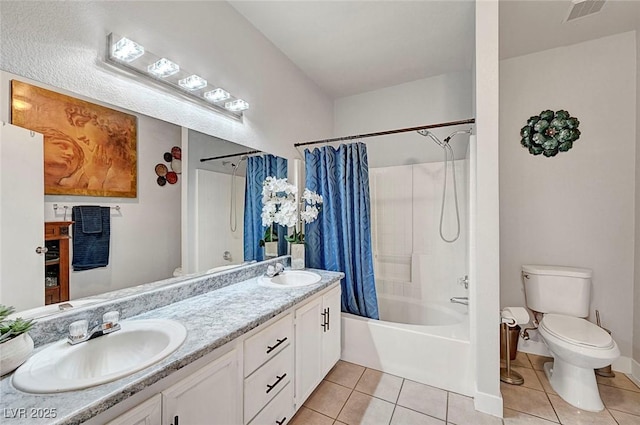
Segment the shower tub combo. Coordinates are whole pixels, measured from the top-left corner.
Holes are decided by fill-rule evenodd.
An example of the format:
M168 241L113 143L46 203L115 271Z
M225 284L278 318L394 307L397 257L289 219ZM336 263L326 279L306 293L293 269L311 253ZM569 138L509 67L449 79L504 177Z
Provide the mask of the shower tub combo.
M383 294L378 294L380 320L374 320L342 312L342 360L358 364L387 373L439 388L470 396L473 392L472 385L473 365L471 358L469 335L469 319L466 306L417 302L407 298Z

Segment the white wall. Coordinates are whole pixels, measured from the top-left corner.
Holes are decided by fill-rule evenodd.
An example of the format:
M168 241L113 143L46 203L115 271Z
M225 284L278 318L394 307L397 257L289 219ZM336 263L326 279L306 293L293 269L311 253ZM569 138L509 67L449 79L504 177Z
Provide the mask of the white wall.
M181 261L180 240L180 210L181 198L180 191L181 179L174 185L157 186L155 164L164 163L163 154L175 146L180 146L180 127L139 114L135 114L137 118L138 132L137 154L138 194L136 199L126 198L70 196L43 196L45 221L59 221L65 219L63 206L69 207L66 219L71 220L71 206L82 205L121 206L120 212L112 211L111 222L110 258L108 267L76 272L70 271L70 298L75 299L170 277ZM10 122L8 106L10 105L9 90L1 90L0 95L0 120ZM5 72L0 72L0 85L9 88L11 78L35 84L33 81ZM45 88L109 107L110 105L44 84L36 84ZM60 205L56 213L53 208L53 204ZM73 251L71 243L71 256Z
M636 31L636 152L635 161L636 165L635 186L635 240L634 251L635 255L634 260L634 299L633 322L633 344L632 357L633 361L632 368L635 377L640 383L640 169L637 164L640 164L640 134L638 131L638 126L640 122L640 45L638 38L640 31L640 26Z
M470 297L472 301L470 306L471 338L476 375L476 392L474 402L475 409L498 416L502 415L502 402L499 383L499 269L500 265L499 250L499 159L498 148L499 88L498 29L499 25L497 0L476 1L475 92L475 107L477 140L470 140L471 199L470 204Z
M636 144L636 57L635 33L631 32L500 61L500 186L501 306L517 306L525 303L520 273L521 264L551 264L593 268L593 286L590 319L595 322L594 309L599 309L605 327L610 329L624 356L631 356L633 312L634 246L634 212ZM580 120L581 135L571 150L551 158L530 155L520 144L519 131L529 117L546 109L565 109Z
M467 119L472 117L472 77L468 71L437 76L335 100L335 137L344 136ZM442 149L429 139L414 133L405 133L362 140L367 143L369 164L371 168L409 164L433 161L443 161ZM452 144L457 159L462 158L466 155L466 137L453 140ZM442 128L432 130L441 140L456 129L468 129L468 126Z
M327 137L333 130L333 106L331 101L291 62L226 2L51 2L45 1L23 2L3 2L0 11L0 40L0 67L4 70L107 103L282 156L297 156L292 143L299 141ZM225 117L211 110L170 95L121 75L101 63L105 52L106 36L112 32L125 35L141 43L151 52L170 57L191 71L199 73L252 104L242 123Z

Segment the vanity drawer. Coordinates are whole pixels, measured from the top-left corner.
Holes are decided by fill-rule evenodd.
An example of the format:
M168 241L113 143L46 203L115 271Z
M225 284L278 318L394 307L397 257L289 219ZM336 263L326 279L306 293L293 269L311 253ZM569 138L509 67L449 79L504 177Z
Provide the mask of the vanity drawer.
M289 382L286 386L250 423L250 425L283 425L289 422L294 414L293 397L293 390L294 386L292 382Z
M244 386L244 414L245 422L251 419L290 382L293 374L293 349L290 344L278 354L249 377L245 379Z
M244 343L244 377L248 376L264 363L291 344L293 331L293 323L291 313L287 315L275 323L258 333L247 339Z

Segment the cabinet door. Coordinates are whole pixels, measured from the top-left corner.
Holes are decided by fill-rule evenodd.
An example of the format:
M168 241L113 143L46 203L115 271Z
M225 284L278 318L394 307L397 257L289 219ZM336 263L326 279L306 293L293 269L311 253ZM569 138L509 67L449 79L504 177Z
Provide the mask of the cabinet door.
M337 362L340 358L341 352L341 287L339 286L323 296L323 310L328 316L328 324L322 332L322 376L325 376Z
M295 313L296 320L295 325L295 389L296 405L301 406L315 388L321 381L324 375L322 373L322 335L323 329L322 302L322 298L318 298L297 309Z
M163 425L176 425L176 416L180 425L197 425L201 424L214 425L235 425L241 423L240 410L241 397L238 368L237 351L233 350L199 370L195 373L162 392Z
M160 394L156 394L156 395L109 422L105 425L162 425L161 416L161 403L162 399Z
M37 247L44 247L44 234L43 230L44 216L43 135L15 126L3 123L0 127L0 225L0 303L13 306L19 311L44 305L44 270L45 254L36 252Z

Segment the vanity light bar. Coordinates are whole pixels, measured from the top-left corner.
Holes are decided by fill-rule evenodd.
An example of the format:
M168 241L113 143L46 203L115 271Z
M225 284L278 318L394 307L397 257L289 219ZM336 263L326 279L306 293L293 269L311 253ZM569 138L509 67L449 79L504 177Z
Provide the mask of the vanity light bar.
M204 93L204 97L211 102L219 102L224 101L230 98L230 94L224 90L220 88L217 88L217 89L209 91Z
M142 56L145 52L144 47L128 39L123 37L117 42L113 46L111 52L112 56L122 61L126 62L130 62Z
M236 100L228 102L225 103L225 108L230 111L239 112L249 109L249 103L241 99L236 99Z
M106 62L115 67L126 71L131 75L133 70L134 76L140 77L162 89L171 89L173 93L202 105L206 106L230 117L241 118L245 110L249 109L249 103L232 95L221 87L213 90L203 91L209 85L206 79L198 75L189 72L182 68L176 63L164 57L160 57L148 51L141 45L127 38L111 32L107 39L107 53Z
M157 77L164 78L175 74L180 71L179 65L165 58L162 58L147 67L147 71Z
M177 81L180 86L188 90L197 90L203 88L207 86L207 80L204 79L195 74L181 80Z

